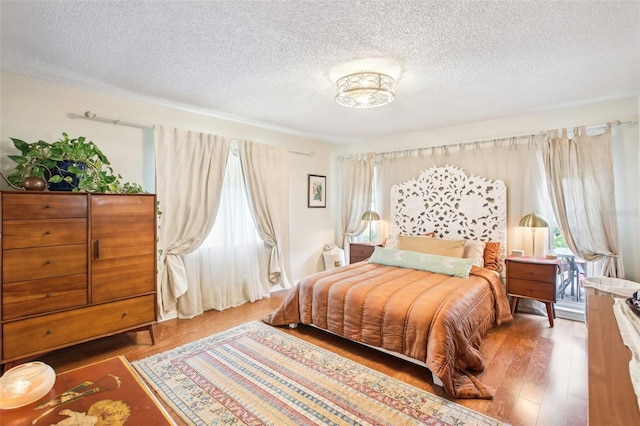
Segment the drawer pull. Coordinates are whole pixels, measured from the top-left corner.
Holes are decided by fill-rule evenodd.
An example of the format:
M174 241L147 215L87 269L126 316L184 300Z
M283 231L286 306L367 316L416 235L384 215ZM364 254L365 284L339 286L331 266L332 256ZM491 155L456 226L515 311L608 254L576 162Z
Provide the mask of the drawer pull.
M44 235L50 235L51 233L51 231L50 230L46 230L44 233Z
M123 312L122 314L122 318L125 318L127 316L127 312Z
M44 296L47 298L51 297L51 293L48 293Z
M47 335L51 335L52 333L52 331L51 330L47 330L45 334Z
M51 207L52 206L48 204L43 207L46 209L50 209Z
M52 262L50 260L46 260L44 264L46 265L50 265Z
M96 255L96 259L100 259L100 245L99 240L96 240L96 245L95 243L96 248L95 251Z

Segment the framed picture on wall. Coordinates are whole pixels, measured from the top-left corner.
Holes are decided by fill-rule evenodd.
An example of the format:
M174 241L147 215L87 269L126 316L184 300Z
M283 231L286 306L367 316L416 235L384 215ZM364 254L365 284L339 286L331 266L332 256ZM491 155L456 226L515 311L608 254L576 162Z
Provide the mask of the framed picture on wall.
M308 208L326 208L326 176L314 175L308 174Z

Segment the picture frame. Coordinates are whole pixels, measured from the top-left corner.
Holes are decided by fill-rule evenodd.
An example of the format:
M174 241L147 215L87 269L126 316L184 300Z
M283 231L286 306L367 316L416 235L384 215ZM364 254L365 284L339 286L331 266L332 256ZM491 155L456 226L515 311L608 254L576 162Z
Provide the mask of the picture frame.
M326 208L326 176L308 174L308 208Z

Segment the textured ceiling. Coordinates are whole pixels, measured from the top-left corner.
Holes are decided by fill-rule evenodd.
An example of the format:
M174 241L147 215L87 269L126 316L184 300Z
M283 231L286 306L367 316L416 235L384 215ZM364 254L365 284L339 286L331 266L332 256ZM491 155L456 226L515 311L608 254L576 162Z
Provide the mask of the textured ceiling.
M140 100L170 105L330 142L345 143L452 125L638 95L640 91L640 2L636 1L448 1L292 0L270 1L0 1L1 26L0 64L3 70ZM348 109L335 103L335 79L345 74L366 69L390 74L396 78L396 100L388 106L370 109ZM136 117L113 117L134 121Z

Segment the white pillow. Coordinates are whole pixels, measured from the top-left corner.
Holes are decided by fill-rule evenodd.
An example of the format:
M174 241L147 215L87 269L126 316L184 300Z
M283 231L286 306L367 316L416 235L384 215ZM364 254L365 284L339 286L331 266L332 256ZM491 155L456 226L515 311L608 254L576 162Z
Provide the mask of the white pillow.
M469 240L465 240L463 255L462 257L465 258L473 259L473 264L482 267L484 266L484 251L486 243L481 241Z

